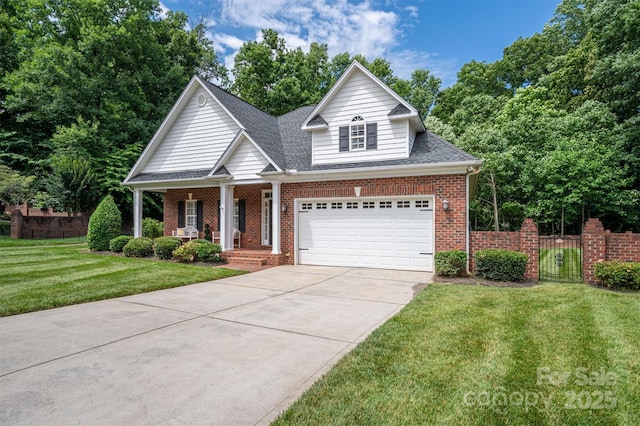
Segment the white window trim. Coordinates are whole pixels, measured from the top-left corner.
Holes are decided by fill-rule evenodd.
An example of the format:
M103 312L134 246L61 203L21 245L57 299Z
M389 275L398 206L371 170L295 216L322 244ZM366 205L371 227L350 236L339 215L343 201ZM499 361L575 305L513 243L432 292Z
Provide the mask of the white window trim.
M192 226L197 229L198 221L197 200L185 200L185 226ZM190 210L191 210L193 214L190 214Z
M233 211L233 229L238 231L239 227L239 200L238 198L234 198Z
M349 151L362 151L366 150L366 122L361 115L358 115L353 117L349 126ZM361 127L361 135L359 134L354 135L354 128ZM361 141L361 146L354 147L354 143L357 139ZM360 145L359 141L357 145Z

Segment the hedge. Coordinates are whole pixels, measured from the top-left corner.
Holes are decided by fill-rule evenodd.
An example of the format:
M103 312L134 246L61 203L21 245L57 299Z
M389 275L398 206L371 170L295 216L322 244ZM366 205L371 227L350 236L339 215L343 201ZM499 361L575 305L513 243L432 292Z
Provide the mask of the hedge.
M88 225L87 242L89 249L93 251L105 251L109 250L110 241L120 234L122 225L122 216L112 196L108 194L100 203L90 218Z
M150 218L144 218L142 222L142 236L148 238L153 239L164 236L164 227L163 222L156 219Z
M171 259L173 256L173 251L180 247L182 243L180 238L168 236L166 237L159 237L154 240L153 247L154 252L156 256L160 259Z
M114 238L110 240L109 247L110 251L114 252L115 253L119 253L123 251L123 247L134 237L126 235L121 235L119 236Z
M193 240L185 244L173 251L173 259L187 263L197 261L197 260L205 262L217 262L221 261L220 254L222 250L220 245L212 243L208 241L199 239L200 240Z
M629 289L636 290L640 289L640 263L636 262L624 262L615 260L613 261L607 261L596 263L593 267L594 275L605 287L616 289Z
M435 257L435 267L437 275L453 277L466 275L467 263L467 256L466 252L459 250L455 250L451 251L444 251L436 252Z
M506 250L488 249L475 252L475 274L479 277L494 281L520 281L524 280L528 258L526 254L518 252Z
M153 255L153 240L143 237L131 239L123 248L123 252L125 256L130 257L147 257Z

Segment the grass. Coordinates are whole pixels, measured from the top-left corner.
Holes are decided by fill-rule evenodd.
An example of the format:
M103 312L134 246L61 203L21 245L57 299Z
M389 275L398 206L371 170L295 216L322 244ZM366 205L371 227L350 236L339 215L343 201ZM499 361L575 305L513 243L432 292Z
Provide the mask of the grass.
M541 279L553 279L557 281L573 282L577 282L581 281L582 271L582 262L580 249L576 248L551 248L541 250L540 255L540 275ZM557 255L561 255L563 259L562 265L558 266L555 261Z
M406 308L376 331L344 358L293 405L276 419L275 425L303 424L310 425L620 425L640 424L640 295L614 293L580 284L548 284L527 288L506 288L433 284L420 293Z
M73 240L16 240L0 237L0 312L0 316L4 316L141 293L223 278L239 274L244 272L222 268L214 268L145 259L138 259L90 253L83 242L73 244Z

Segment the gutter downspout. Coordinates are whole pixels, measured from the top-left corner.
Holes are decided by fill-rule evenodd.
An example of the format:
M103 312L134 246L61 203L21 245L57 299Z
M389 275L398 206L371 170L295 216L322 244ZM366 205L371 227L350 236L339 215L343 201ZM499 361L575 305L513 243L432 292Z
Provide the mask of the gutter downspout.
M470 272L470 215L469 211L470 207L470 199L469 186L470 176L476 175L481 172L481 167L474 168L469 166L466 178L466 227L466 246L467 260L466 271L468 275Z

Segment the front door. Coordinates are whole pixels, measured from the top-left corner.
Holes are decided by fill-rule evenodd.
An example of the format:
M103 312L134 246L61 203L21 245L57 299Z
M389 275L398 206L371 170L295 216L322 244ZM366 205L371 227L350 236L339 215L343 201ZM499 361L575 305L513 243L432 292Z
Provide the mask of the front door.
M272 245L271 217L272 215L272 192L269 190L262 190L262 204L261 212L262 210L261 219L262 223L261 238L261 244L264 246Z

